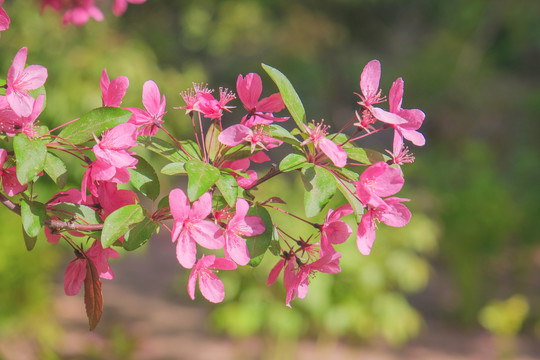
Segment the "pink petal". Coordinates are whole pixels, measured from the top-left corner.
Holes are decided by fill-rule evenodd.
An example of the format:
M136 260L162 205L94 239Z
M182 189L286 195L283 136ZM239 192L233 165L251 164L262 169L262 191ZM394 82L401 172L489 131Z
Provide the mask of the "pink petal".
M374 117L379 120L385 123L390 124L396 125L406 123L407 121L398 115L384 110L376 107L370 107L370 110Z
M184 231L179 235L176 251L177 258L180 264L185 268L192 268L196 261L196 253L197 251L195 242L189 237L186 231Z
M238 185L244 189L249 189L255 185L258 179L257 173L253 170L248 170L247 173L249 176L249 178L239 177L236 178Z
M347 153L339 146L332 141L324 137L319 140L319 147L324 154L328 156L335 166L340 167L344 167L347 162Z
M369 184L374 193L380 197L386 197L395 194L400 191L404 183L404 179L401 174L401 170L397 168L392 168L385 162L382 161L372 165L364 171L359 180L365 184Z
M185 231L188 233L192 241L196 241L200 245L209 249L221 249L224 245L224 241L221 228L217 225L210 221L200 221L196 223L191 225L191 228L186 227Z
M248 73L244 79L240 74L237 79L237 92L240 99L248 111L256 107L259 98L262 92L262 83L261 79L259 75L255 73Z
M373 216L373 212L370 208L366 213L364 213L360 222L358 226L357 237L357 245L360 252L364 255L369 255L371 251L372 246L376 236L375 231L375 225Z
M340 244L346 241L352 232L351 228L348 224L343 221L334 221L328 226L324 228L324 230L329 241L333 244Z
M404 205L400 203L403 201L409 201L409 199L405 199L396 197L391 197L384 200L389 205L387 209L378 215L379 220L389 226L396 227L402 227L408 224L410 220L411 216L411 211Z
M187 287L188 293L192 300L196 299L195 298L195 292L196 282L198 274L198 268L196 265L192 270L189 277Z
M211 267L212 268L223 270L233 270L237 268L237 264L235 262L225 258L216 258Z
M205 271L204 274L202 273L199 274L199 287L202 294L207 300L213 303L217 303L222 302L225 296L224 286L221 280L214 273L209 271Z
M381 75L381 66L379 60L372 60L365 66L361 74L360 81L360 87L363 94L365 98L369 98L377 94L379 87L379 83Z
M285 261L284 259L280 259L277 264L273 267L269 274L268 280L267 281L267 285L270 285L274 283L282 270L285 263Z
M27 48L23 46L17 53L14 58L11 66L8 71L7 78L6 80L8 87L13 86L13 84L17 79L24 69L26 64L27 54Z
M172 190L169 195L169 201L171 214L172 214L174 219L178 222L182 222L189 217L190 210L190 206L188 198L182 190L177 188Z
M233 147L240 144L245 141L246 137L254 132L249 128L241 124L237 124L230 127L226 129L218 135L218 140L223 144L227 146Z
M136 135L137 133L137 126L133 124L128 123L124 123L116 126L107 131L103 136L99 144L102 149L123 150L137 145Z
M390 90L388 99L390 112L394 113L398 113L401 108L404 90L404 83L402 78L398 78L392 85Z
M160 110L160 94L159 89L156 83L151 80L149 80L144 83L143 87L143 91L142 100L143 104L150 114L158 114Z
M5 10L1 7L0 8L0 31L3 31L8 29L10 24L10 19L8 15Z
M27 93L24 93L12 91L13 92L6 92L6 97L10 106L15 113L21 117L26 117L30 115L32 111L35 99Z
M257 111L261 113L271 113L278 112L284 109L285 107L282 97L280 93L276 93L260 100L257 105Z
M85 279L87 270L86 267L86 259L81 259L77 258L70 262L66 270L64 278L64 288L66 295L71 296L78 294Z
M231 258L233 260L238 264L243 266L248 264L250 260L249 251L245 240L238 236L234 234L228 234L225 244L225 251Z
M264 232L266 228L262 219L256 216L248 216L244 218L244 221L247 226L248 227L244 229L240 235L249 236L254 236L262 234Z
M193 203L192 209L189 216L193 220L202 220L206 218L210 214L212 210L212 194L208 193L203 194L200 198Z

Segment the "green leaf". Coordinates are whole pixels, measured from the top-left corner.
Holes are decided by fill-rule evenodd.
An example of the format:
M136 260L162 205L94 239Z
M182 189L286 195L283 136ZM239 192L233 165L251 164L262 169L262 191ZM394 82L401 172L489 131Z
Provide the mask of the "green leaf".
M151 237L155 231L158 225L150 219L146 218L145 219L125 234L123 245L124 249L128 251L132 251L140 247L146 243Z
M35 236L33 237L29 236L23 228L23 232L22 230L24 241L25 241L25 245L28 251L30 251L34 248L37 241L37 237Z
M18 181L23 185L34 179L34 177L42 171L45 165L46 160L47 150L45 142L38 138L32 139L23 133L19 133L14 138L13 144L16 158L17 160L17 167L16 172Z
M57 217L65 221L68 221L74 218L77 223L84 224L99 224L103 222L97 212L93 209L85 205L69 203L65 203L60 203L56 205L51 209Z
M344 150L347 152L348 158L356 161L360 163L370 165L382 161L386 161L384 154L381 153L374 150L355 147L351 148L345 148Z
M142 208L137 204L132 205L128 205L118 209L112 213L106 218L103 226L101 242L104 249L105 248L110 247L113 243L137 224L144 220L145 218Z
M126 122L131 118L132 114L129 110L115 107L101 107L92 110L84 115L78 120L65 127L58 136L72 143L77 144L83 143L93 139L94 135L99 137L103 132L115 126Z
M205 144L209 158L213 161L216 157L221 144L218 139L220 132L219 128L216 123L212 123L207 132L205 139Z
M169 209L170 206L169 201L169 193L162 198L160 200L158 203L158 209Z
M166 165L160 171L162 174L169 175L186 174L185 166L185 162L174 162Z
M232 161L246 158L257 153L251 153L251 148L244 143L231 148L225 146L221 151L221 156L227 160L225 161Z
M284 128L278 125L274 124L268 126L270 130L270 133L272 137L290 144L300 146L300 141L287 130Z
M238 185L236 179L231 175L227 173L222 173L219 179L216 184L221 193L230 207L235 207L238 193Z
M280 240L278 231L276 227L273 227L272 234L271 243L270 241L269 251L275 256L279 256L281 253L279 238Z
M65 164L60 158L55 155L51 153L47 153L45 163L44 170L60 189L62 189L66 186L67 180L67 169Z
M312 217L320 213L320 212L329 201L334 194L337 188L335 178L333 174L324 168L317 166L311 166L309 167L304 167L301 171L305 190L304 199L305 212L307 217Z
M346 182L338 181L337 184L340 191L351 205L354 211L355 215L355 221L359 222L364 211L364 207L362 203L357 199L355 195L356 189L354 185L350 183Z
M5 95L6 93L6 86L7 82L6 79L2 78L0 78L0 95Z
M190 160L185 165L186 172L188 173L188 197L191 201L195 201L202 195L209 190L210 187L215 184L220 177L220 171L210 164L197 160Z
M46 209L44 204L38 202L32 201L23 200L21 203L21 217L23 228L26 234L30 237L36 237L40 232L43 227L46 216Z
M190 160L190 157L175 144L172 144L159 138L142 136L137 138L138 144L147 149L160 155L172 162L186 162ZM197 144L190 140L188 140L179 142L189 155L194 158L201 159L201 158Z
M30 96L32 96L35 100L40 95L44 95L43 105L42 108L42 112L44 111L47 105L47 96L45 88L43 84L41 87L37 88L38 89L31 90L28 92Z
M160 184L159 179L152 165L143 158L139 156L135 156L138 160L138 162L135 169L129 169L130 177L130 183L138 190L144 195L153 200L157 199L160 193Z
M252 206L248 212L248 216L256 216L262 219L265 226L265 231L259 235L246 238L246 242L248 247L251 260L250 259L249 265L253 267L258 266L262 260L266 251L268 249L272 239L272 233L274 228L271 217L267 210L261 206Z
M303 129L302 124L306 124L306 116L304 107L297 93L292 85L285 75L278 70L272 67L265 64L262 64L263 69L268 73L277 86L279 90L283 100L286 106L296 123L299 128Z
M279 165L279 170L284 172L288 172L299 168L306 164L307 162L306 158L302 155L294 153L290 153L283 159L281 161Z

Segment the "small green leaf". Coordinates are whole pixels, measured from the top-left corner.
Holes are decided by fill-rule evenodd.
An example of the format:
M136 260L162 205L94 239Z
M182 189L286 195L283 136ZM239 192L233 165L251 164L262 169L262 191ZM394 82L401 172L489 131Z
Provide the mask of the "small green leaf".
M38 202L32 201L23 200L21 203L21 217L23 228L26 234L30 237L36 237L40 232L43 227L46 216L46 209L44 204Z
M278 125L274 124L268 126L270 130L270 133L272 137L290 144L300 146L300 141L287 130L284 128Z
M145 218L142 208L137 204L132 205L128 205L118 209L112 213L105 219L103 227L101 240L103 248L110 247L113 243L137 224L144 220Z
M248 247L251 260L250 259L249 266L255 267L259 265L263 258L265 253L269 247L272 239L272 233L274 228L271 217L267 210L261 206L252 206L248 212L248 216L256 216L262 219L265 226L265 231L259 235L246 238L246 242Z
M216 123L212 123L207 132L205 139L205 143L208 155L211 160L214 160L216 157L221 144L218 139L220 132L218 125Z
M31 90L28 92L30 96L32 96L35 100L40 95L44 95L43 103L42 108L42 113L44 111L47 105L47 96L45 87L43 85L37 89Z
M219 179L216 184L221 193L227 202L229 206L234 207L236 203L238 192L238 185L236 179L231 175L227 173L222 173Z
M168 194L162 198L158 203L158 209L169 209L170 206L169 201L169 194Z
M317 166L311 166L305 167L301 170L305 191L304 196L304 203L306 215L308 217L312 217L320 213L320 212L333 196L337 188L334 175L324 168Z
M191 201L195 201L202 195L209 190L210 187L215 184L220 177L220 171L210 164L197 160L190 160L185 165L186 172L188 173L188 197Z
M18 181L24 185L34 179L34 177L42 171L45 165L46 160L47 150L45 142L38 138L31 139L25 133L19 133L14 138L13 144L16 158L17 160L17 167L16 172Z
M45 163L44 170L51 178L60 189L64 188L67 182L67 169L65 164L60 158L55 155L51 153L47 153Z
M290 153L283 159L282 160L279 165L279 170L284 172L288 172L294 170L295 170L303 166L307 162L306 158L302 155L294 153Z
M152 165L143 158L139 156L135 156L138 160L138 162L135 169L129 169L130 177L130 183L138 190L144 195L153 200L157 199L159 195L160 191L160 184L159 179Z
M360 222L364 209L363 205L355 195L356 189L354 185L350 183L346 182L338 181L337 184L340 191L351 205L353 209L355 214L355 218L357 222Z
M374 164L381 161L386 161L386 160L383 154L374 150L355 147L351 148L345 148L344 150L347 152L348 158L356 161L360 163L369 165Z
M274 256L279 256L281 253L279 238L280 240L278 231L276 227L273 227L272 234L272 238L270 243L269 250Z
M35 236L33 237L29 236L23 228L23 232L22 230L24 241L25 241L25 245L28 251L30 251L34 248L37 241L37 237Z
M72 143L77 144L83 143L93 139L94 134L99 137L104 131L115 126L126 122L130 119L132 115L131 111L116 107L101 107L92 110L84 115L78 120L65 127L58 136Z
M146 218L145 219L125 234L123 245L124 249L128 251L132 251L140 247L146 243L151 237L155 231L158 225L150 219Z
M6 87L7 89L6 83L7 85L6 79L2 78L0 78L0 95L5 95L6 93Z
M279 90L283 100L286 106L296 123L299 128L303 129L302 124L306 124L306 116L304 107L298 95L293 86L290 82L285 75L278 70L272 67L265 64L262 64L263 69L268 73L277 86Z
M169 175L186 174L185 166L185 162L174 162L166 165L160 171L162 174Z

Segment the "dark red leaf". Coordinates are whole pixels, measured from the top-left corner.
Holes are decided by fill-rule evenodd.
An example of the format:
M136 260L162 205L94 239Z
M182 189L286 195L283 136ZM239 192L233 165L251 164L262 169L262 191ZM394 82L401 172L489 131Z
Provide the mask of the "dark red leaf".
M101 289L101 282L96 268L92 261L87 257L87 274L84 283L85 292L84 299L89 325L90 331L94 330L100 320L103 310L103 301Z

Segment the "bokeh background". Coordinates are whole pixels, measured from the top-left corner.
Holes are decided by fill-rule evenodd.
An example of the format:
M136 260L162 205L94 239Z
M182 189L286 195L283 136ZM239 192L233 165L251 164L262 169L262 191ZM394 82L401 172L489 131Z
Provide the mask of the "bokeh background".
M275 259L268 255L258 269L223 274L228 299L218 306L189 302L185 287L188 274L179 267L155 266L169 255L175 261L165 228L140 255L126 254L111 266L119 268L115 281L143 289L141 302L114 299L135 313L153 312L150 304L186 308L197 332L211 341L231 341L237 348L252 347L254 352L238 352L230 358L286 358L312 343L325 347L352 346L360 352L374 347L402 359L410 344L432 345L441 358L540 358L540 349L531 346L540 340L540 233L537 225L540 214L540 124L540 2L533 0L413 0L407 1L385 0L228 0L148 0L144 5L131 5L124 16L115 19L106 0L101 4L107 18L102 23L90 22L85 27L61 26L60 15L48 8L40 15L38 1L7 1L4 5L12 20L10 29L2 34L0 68L5 75L16 52L22 45L29 48L28 64L40 64L48 67L47 108L39 119L51 127L75 118L100 105L99 75L105 67L111 77L127 75L131 83L123 105L141 106L142 83L153 78L167 98L166 124L179 136L189 136L188 118L172 106L183 106L179 93L198 81L234 89L238 73L258 72L263 78L266 96L276 90L259 65L264 62L283 71L295 86L310 117L340 126L349 121L354 111L362 68L370 59L380 59L383 68L381 84L386 93L397 76L405 78L404 108L421 108L428 115L421 130L428 140L425 147L412 149L417 162L404 168L406 184L399 196L411 198L412 222L402 230L381 226L372 256L360 256L352 240L342 246L342 274L313 278L307 299L293 302L293 310L284 307L284 292L279 284L268 288L263 284ZM61 292L62 274L71 257L69 249L50 246L41 238L34 252L26 253L17 217L5 209L0 211L2 247L0 254L0 359L138 359L148 339L132 329L121 311L107 311L95 334L82 336L71 348L66 342L76 332L84 332L84 310L79 308L83 326L70 328L66 315L69 306ZM302 201L294 176L268 184L289 193L292 205ZM83 170L76 162L70 169L70 186L76 187ZM205 358L200 353L148 359ZM464 342L478 335L485 339L478 347ZM177 180L166 177L161 188L170 188ZM56 191L44 183L40 188L45 196ZM368 145L383 150L384 143L376 141ZM160 278L163 288L147 287ZM160 297L164 303L151 303Z

